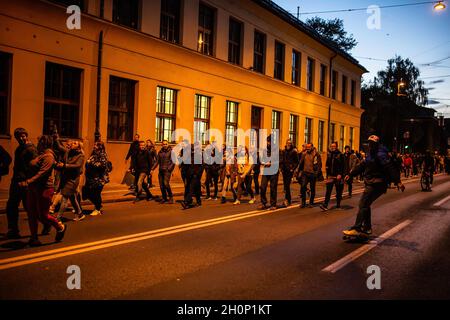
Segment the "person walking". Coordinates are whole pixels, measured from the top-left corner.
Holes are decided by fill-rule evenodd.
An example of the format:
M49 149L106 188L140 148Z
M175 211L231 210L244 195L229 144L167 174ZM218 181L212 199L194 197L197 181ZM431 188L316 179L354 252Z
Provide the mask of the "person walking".
M345 177L345 181L364 172L364 180L365 188L359 203L359 210L354 225L348 229L343 231L344 235L352 237L358 236L362 233L366 235L372 234L371 207L372 203L385 193L390 182L393 182L402 193L405 189L400 178L400 173L396 168L394 162L389 157L387 149L379 143L379 136L373 135L368 138L369 150L364 161L362 162Z
M251 186L253 177L252 178L252 173L253 167L250 163L249 154L247 147L240 146L236 155L236 163L235 178L232 180L236 181L237 190L237 195L235 194L234 195L235 197L234 205L240 204L242 196L245 190L248 195L250 195L250 199L249 204L255 203L254 193ZM233 191L235 192L236 189L233 187Z
M359 160L355 154L351 149L350 146L345 146L344 161L344 169L343 178L349 174L358 164ZM344 183L347 185L349 198L353 198L352 197L353 178L349 179Z
M18 183L21 188L27 188L26 210L28 214L28 220L31 235L28 244L33 247L42 245L38 238L38 220L45 226L50 225L56 229L55 242L61 242L67 229L67 225L63 224L56 218L49 213L50 206L54 190L53 172L55 163L55 155L52 149L53 141L51 136L44 135L39 140L38 146L39 156L31 161L29 165L36 169L36 174L25 180Z
M217 150L216 141L214 141L207 146L205 151L209 152L210 156L205 160L206 182L205 180L206 190L206 200L217 200L218 193L219 187L218 187L221 168L222 167L221 163L213 163L213 159L215 158ZM214 190L213 197L211 197L211 192L210 188L212 184Z
M267 210L265 209L275 210L277 207L277 192L279 173L279 156L272 162L273 153L277 145L272 145L271 136L267 136L267 142L266 149L261 157L262 177L260 190L261 206L257 209L262 210ZM266 196L267 188L270 184L270 206ZM267 156L267 158L263 158L263 154Z
M139 149L140 135L136 133L134 137L134 139L132 143L131 143L125 159L125 163L127 163L129 159L130 161L130 165L128 170L131 174L135 176L134 178L134 182L130 185L130 190L131 190L135 189L136 181L137 183L137 178L135 174L133 164L135 163L134 158L139 151Z
M62 198L60 208L57 217L61 219L68 205L68 201L70 201L75 212L75 216L74 221L82 221L85 217L82 211L79 201L78 196L80 181L81 176L83 172L83 168L85 161L82 143L74 140L70 145L70 149L67 151L64 162L59 162L56 166L57 170L61 170L61 177L60 186Z
M136 191L136 197L133 203L135 203L141 200L142 189L146 194L146 200L148 201L154 198L150 191L148 185L148 178L150 174L152 169L156 163L149 150L148 150L145 142L141 141L139 146L140 148L137 154L134 156L133 161L134 161L133 166L137 180L135 185Z
M150 154L153 163L156 163L157 155L157 153L155 145L152 140L148 139L146 142L146 148ZM150 171L148 178L148 186L149 188L153 188L154 187L153 182L153 177L151 172Z
M301 202L302 200L301 208L306 208L306 197L308 185L309 185L310 191L309 207L313 207L315 198L316 188L316 183L319 173L322 169L322 163L320 155L314 147L312 143L307 143L305 152L303 152L299 163L299 167L301 187Z
M170 180L175 166L174 162L172 160L172 149L169 145L168 140L163 140L162 147L157 156L157 161L154 166L152 172L158 165L159 169L158 177L160 188L162 196L161 204L174 204L173 195L170 184Z
M104 143L98 140L94 145L91 155L86 162L85 169L86 169L85 173L86 183L83 189L83 197L91 201L94 205L95 209L91 212L90 216L95 216L103 214L102 209L102 192L104 187L109 181L109 174L110 170L108 158Z
M221 181L222 179L221 200L222 204L226 203L227 195L228 190L232 191L233 197L233 202L235 202L237 198L237 195L235 191L234 186L236 176L235 172L237 171L237 166L235 157L231 149L224 148L223 157L223 167Z
M184 199L181 204L184 209L189 209L198 206L202 206L201 195L201 180L203 172L204 167L202 161L200 161L202 154L202 149L200 143L197 142L191 146L191 162L188 169L186 179L186 186L185 195ZM193 203L193 198L197 199L196 200L196 204Z
M291 139L287 139L285 147L281 154L281 169L283 180L284 191L285 195L284 206L286 207L290 206L292 201L291 196L291 185L292 179L297 168L299 164L299 159L298 152L295 146L293 146Z
M7 215L8 230L6 236L9 239L20 239L21 237L18 224L19 220L19 206L21 201L26 210L26 203L27 189L18 185L22 182L33 176L35 169L30 166L30 162L38 156L38 152L36 148L29 140L27 131L23 128L16 128L13 135L19 144L14 153L13 175L10 183L9 196L6 207Z
M327 155L326 166L326 193L324 202L319 207L324 211L328 211L328 206L331 196L333 186L335 186L336 192L336 208L340 208L342 198L342 194L344 185L344 157L338 148L338 143L336 142L331 143L329 151Z

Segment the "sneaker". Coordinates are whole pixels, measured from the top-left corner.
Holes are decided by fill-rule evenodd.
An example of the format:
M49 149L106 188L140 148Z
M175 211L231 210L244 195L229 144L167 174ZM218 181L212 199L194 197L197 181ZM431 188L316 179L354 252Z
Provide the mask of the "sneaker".
M213 199L210 197L206 197L205 200L208 201Z
M102 215L102 212L99 210L95 210L91 212L90 216L93 216Z
M169 201L167 200L165 200L163 198L160 202L160 204L165 204Z
M372 233L372 229L370 228L368 229L363 229L362 232L368 235L371 235Z
M73 219L74 221L79 222L85 219L87 217L83 214L80 214L78 215Z
M170 198L167 202L167 204L173 204L174 202L173 198Z
M153 195L147 195L146 197L146 201L150 201L155 199L154 198Z
M232 204L234 205L238 205L241 203L239 202L241 201L237 200Z
M328 211L329 210L327 206L328 205L321 204L320 207L321 210L324 211Z
M343 233L344 235L349 236L359 236L361 232L358 230L354 228L350 228L352 229L344 230Z
M257 209L260 210L266 210L270 208L270 207L265 204L260 205Z
M254 204L256 200L257 199L254 198L250 199L249 204Z
M41 235L49 235L51 230L51 225L44 225L43 229L42 230Z
M269 209L270 210L272 211L277 209L277 206L270 206Z
M212 198L213 201L217 201L218 199L219 198L216 197Z
M64 229L60 231L57 231L55 238L55 242L61 242L64 237L65 233L67 229L67 225L65 224L63 224Z
M283 205L285 207L289 207L291 204L288 200L284 200Z
M42 243L37 239L32 239L30 238L29 242L28 240L28 245L31 247L37 247L42 245Z
M307 204L306 206L306 203L302 203L300 206L300 208L306 208Z
M224 204L226 203L226 198L224 197L221 198L221 203Z

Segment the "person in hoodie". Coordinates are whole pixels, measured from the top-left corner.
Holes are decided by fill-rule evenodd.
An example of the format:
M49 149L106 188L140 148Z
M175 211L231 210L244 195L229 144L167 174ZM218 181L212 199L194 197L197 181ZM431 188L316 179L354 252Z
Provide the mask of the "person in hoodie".
M170 184L170 180L174 169L176 164L172 160L172 149L169 145L168 141L165 139L162 143L162 147L157 156L157 160L153 168L153 171L158 165L159 169L158 177L159 179L160 188L162 196L161 204L174 204L173 195Z
M22 182L34 175L35 169L29 165L31 161L38 156L38 152L35 146L28 140L28 132L23 128L16 128L13 135L19 144L15 151L14 156L13 174L10 185L9 196L6 207L7 214L8 230L6 235L8 239L19 239L21 238L18 225L19 219L19 206L21 201L26 208L26 198L27 190L19 185Z
M133 165L135 172L136 177L138 177L137 181L135 185L136 189L136 194L135 203L141 200L140 197L142 193L142 190L144 190L146 194L146 200L148 201L154 198L150 191L148 187L148 178L152 169L155 164L155 159L147 148L145 141L141 141L139 146L140 148L133 158Z
M301 158L299 164L300 179L301 187L301 195L302 201L301 208L306 208L306 198L308 186L309 183L310 189L310 194L309 207L313 207L315 198L317 177L319 176L319 173L322 169L322 163L320 155L314 147L312 143L307 143L305 151L302 153Z
M287 139L285 147L281 154L281 170L283 178L283 183L285 195L284 206L291 206L291 184L294 173L298 166L299 162L299 158L297 149L292 143L291 139Z
M233 180L236 181L237 191L237 195L234 186L232 190L234 193L234 199L235 197L234 205L240 205L242 196L245 190L250 197L249 204L253 204L256 200L252 188L252 182L253 178L252 176L253 166L250 162L248 147L240 146L237 153L235 157L236 163L236 169L234 173L235 177Z
M28 189L27 193L26 208L31 236L30 235L29 246L40 246L41 244L38 238L38 220L45 226L49 225L55 228L57 232L54 241L59 242L63 239L67 226L63 224L56 218L49 213L49 209L51 204L54 189L53 172L55 164L55 155L52 149L53 141L52 137L45 135L40 138L38 145L39 156L31 161L30 165L36 169L36 174L25 180L19 183L20 187Z
M330 149L327 156L326 165L326 174L327 178L326 183L326 193L324 202L319 206L323 211L327 211L329 202L331 197L333 186L335 186L336 192L336 208L340 208L340 207L344 185L344 177L345 161L343 155L338 148L337 141L330 144Z
M347 230L343 231L344 235L349 236L359 236L362 232L366 235L372 234L371 211L371 207L372 203L385 193L391 181L403 192L405 188L400 179L400 173L395 166L394 162L390 159L387 148L380 144L378 136L373 135L368 138L369 150L364 161L363 161L344 178L347 180L352 177L355 177L364 172L364 180L365 188L359 203L359 208L355 224Z
M75 212L75 221L80 221L85 218L80 205L78 197L79 191L80 179L83 172L83 167L85 162L85 158L83 150L83 144L80 142L75 140L71 142L70 147L65 156L63 162L59 162L56 166L57 170L61 170L60 188L62 197L61 204L58 214L58 218L62 218L63 215L68 205L69 199Z

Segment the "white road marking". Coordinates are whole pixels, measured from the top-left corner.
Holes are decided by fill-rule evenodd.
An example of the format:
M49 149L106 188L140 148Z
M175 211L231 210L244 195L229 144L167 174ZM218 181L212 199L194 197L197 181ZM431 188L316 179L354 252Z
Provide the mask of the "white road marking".
M433 206L438 207L450 200L450 195L441 200L435 203Z
M357 249L339 260L323 269L321 270L325 272L335 273L350 263L354 261L383 242L384 241L400 231L407 226L412 223L412 220L406 220L395 227L391 229L375 239Z

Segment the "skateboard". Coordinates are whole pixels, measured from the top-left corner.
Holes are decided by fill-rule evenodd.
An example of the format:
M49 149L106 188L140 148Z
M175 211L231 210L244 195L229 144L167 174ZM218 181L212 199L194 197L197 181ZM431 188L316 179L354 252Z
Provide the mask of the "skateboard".
M350 236L345 234L343 235L343 239L344 241L353 242L367 242L371 240L371 236L364 233L359 233L358 235Z

